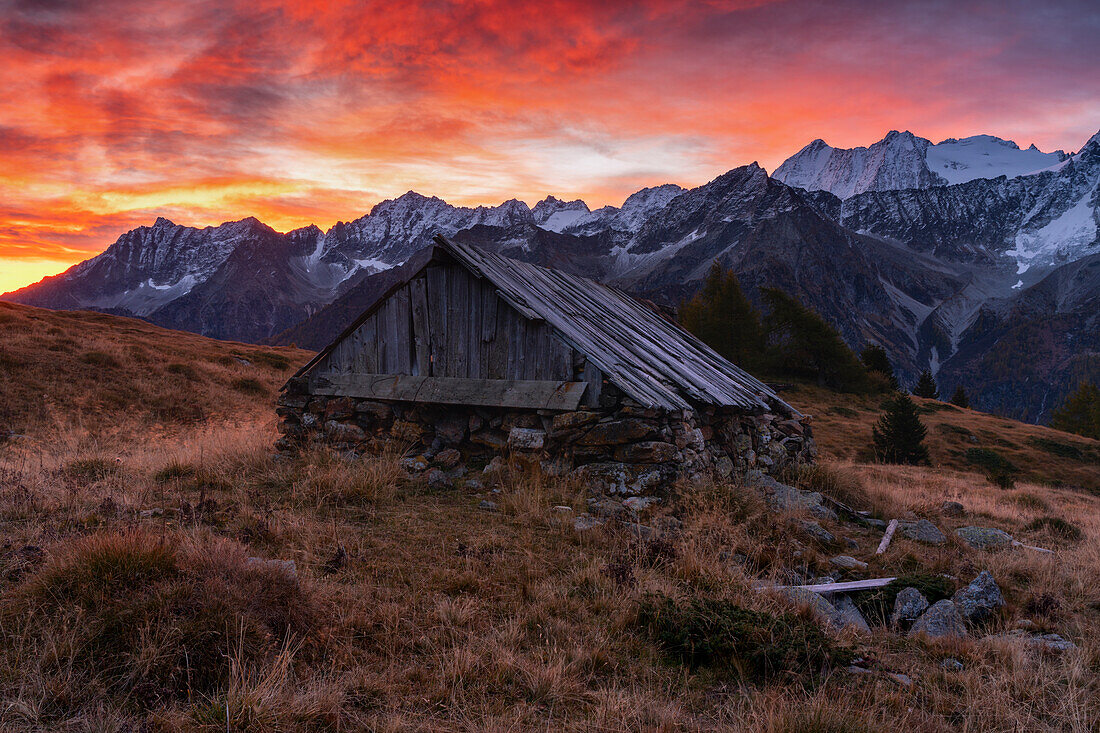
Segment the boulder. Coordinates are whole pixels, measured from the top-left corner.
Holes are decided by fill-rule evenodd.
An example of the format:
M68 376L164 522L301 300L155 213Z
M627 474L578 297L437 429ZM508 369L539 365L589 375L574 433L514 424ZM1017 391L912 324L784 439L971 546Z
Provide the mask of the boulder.
M449 477L439 468L431 468L425 475L429 487L435 490L443 490L453 488L453 485Z
M758 470L753 470L746 473L745 481L748 485L759 489L765 494L765 498L769 505L780 511L792 511L803 510L807 511L817 518L834 521L838 518L833 510L823 505L824 498L819 492L806 492L782 483Z
M901 624L915 621L927 610L930 604L926 597L915 588L906 586L896 597L890 621L893 626L900 626Z
M652 436L655 432L651 425L639 419L629 418L600 423L591 428L577 443L584 445L620 445L644 440Z
M574 411L557 414L552 418L551 427L552 433L564 433L579 429L585 426L592 424L600 419L600 413L593 411Z
M939 601L926 610L917 620L908 632L908 636L913 637L923 635L934 638L953 637L965 637L967 633L964 621L954 603L950 600L945 599Z
M970 622L982 621L990 616L998 609L1005 605L1005 600L1000 589L988 571L983 571L967 586L957 591L953 598L954 603L964 618Z
M952 658L946 658L941 662L940 667L947 672L960 672L964 670L964 665L958 659Z
M822 544L830 544L835 542L835 536L815 521L809 520L797 520L796 525L804 534Z
M915 521L899 521L898 530L906 537L912 540L928 544L937 545L943 544L946 540L946 536L932 523L926 519L922 519Z
M829 559L829 564L842 569L847 570L859 571L867 569L868 564L847 555L839 555Z
M642 441L617 447L614 452L614 460L626 463L639 463L643 464L668 462L676 459L679 454L674 444L661 441Z
M832 604L838 613L838 617L842 627L847 628L853 628L859 631L869 632L870 628L867 622L858 608L848 595L837 595L832 600Z
M781 594L794 603L800 606L808 607L819 621L836 629L844 628L846 620L833 604L815 592L801 588L788 588L780 589Z
M646 511L652 505L660 502L660 499L656 497L642 497L636 496L625 499L622 503L624 507L633 512L638 513Z
M961 517L965 515L965 510L962 504L958 502L949 500L942 503L940 509L941 514L945 516L956 517Z
M494 502L487 500L481 500L478 506L479 510L490 512L496 512L498 509L498 505Z
M435 455L434 460L443 467L448 469L457 466L462 459L462 454L456 449L452 448L448 448L441 451Z
M574 530L578 532L584 532L599 528L604 524L604 520L593 517L587 514L583 514L574 518L573 523Z
M973 526L958 528L955 533L971 548L982 550L1000 549L1012 545L1013 537L1001 529Z
M329 420L324 425L326 437L335 442L340 443L358 443L366 439L366 434L364 430L358 426L354 424L339 422L335 420Z
M411 473L424 471L428 468L429 464L428 460L423 456L417 456L400 460L400 464L402 468Z
M517 427L512 427L508 436L507 445L514 450L533 451L541 450L545 444L546 433L542 430L529 428Z

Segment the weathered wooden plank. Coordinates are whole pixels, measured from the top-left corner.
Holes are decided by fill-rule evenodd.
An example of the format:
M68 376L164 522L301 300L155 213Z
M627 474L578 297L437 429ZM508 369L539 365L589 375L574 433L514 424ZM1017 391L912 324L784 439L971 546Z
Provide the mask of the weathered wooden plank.
M316 375L311 376L310 390L313 394L349 396L357 398L449 404L460 404L520 408L574 411L582 398L587 385L581 382L534 381L522 380L493 380L384 374Z
M821 594L834 593L844 593L877 588L885 586L897 578L894 577L883 578L811 585L789 586L775 586L775 589L790 588L798 588Z
M448 312L446 266L436 265L427 268L426 273L427 295L429 305L430 343L432 366L431 375L437 377L448 376L447 328L447 316Z
M507 379L509 335L507 331L507 324L511 310L510 306L499 298L494 291L492 300L495 311L495 320L491 339L488 343L488 358L487 377L493 379Z
M353 372L368 373L375 373L379 371L378 365L376 336L377 326L377 316L372 316L363 323L358 331L359 335L360 352L353 368Z
M412 279L409 284L410 296L410 307L413 348L413 368L410 373L417 375L431 376L430 339L426 282L424 276Z
M582 372L582 379L588 386L585 395L585 402L586 406L596 408L599 404L599 400L602 390L603 375L601 370L589 359L585 359L584 366Z
M481 327L479 343L479 352L480 372L477 376L485 378L500 378L500 376L492 373L492 351L497 325L497 306L499 299L493 286L486 281L480 281L481 302L480 311Z
M482 363L482 319L481 312L483 301L481 293L482 283L479 279L470 278L468 282L468 303L466 338L466 349L467 361L466 376L470 378L485 378Z
M394 357L392 373L401 374L412 374L411 365L413 349L410 326L411 322L409 288L405 287L398 291L392 296L393 304L391 311L392 324L390 329L393 334L394 342L392 350Z
M390 342L387 332L387 325L389 321L389 310L392 302L386 301L378 310L375 317L376 325L375 336L378 370L388 373L390 369L391 360L389 354Z
M892 519L889 523L882 539L876 551L875 555L883 554L889 546L898 526L898 519Z
M447 269L447 290L448 294L447 311L447 332L448 368L446 376L463 378L467 376L467 333L470 325L467 316L469 304L468 287L470 276L465 270L453 265Z
M573 350L562 340L550 332L549 339L548 372L547 379L572 379L572 360Z

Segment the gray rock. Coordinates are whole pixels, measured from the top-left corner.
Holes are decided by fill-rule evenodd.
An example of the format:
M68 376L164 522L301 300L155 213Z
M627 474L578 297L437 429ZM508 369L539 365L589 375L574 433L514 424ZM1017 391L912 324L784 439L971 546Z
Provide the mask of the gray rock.
M913 681L911 677L903 673L886 672L885 676L891 679L904 687L910 687L913 685Z
M822 623L837 629L844 628L846 620L833 604L815 592L800 588L783 588L779 592L797 605L810 608L816 618Z
M425 473L428 485L433 489L440 490L453 488L453 484L450 478L439 468L431 468Z
M846 555L839 555L828 559L829 564L842 569L859 571L868 569L868 564L850 556Z
M429 464L427 460L424 456L418 456L402 459L400 462L401 467L408 472L413 473L417 473L426 470Z
M484 487L483 483L477 479L467 479L464 485L464 488L471 491L481 491Z
M796 523L800 530L811 538L823 544L830 544L835 542L835 537L827 530L820 526L816 521L808 520L797 520Z
M941 515L953 517L961 517L965 515L965 510L962 504L958 502L949 500L942 503L940 509Z
M956 592L953 599L961 614L967 621L974 622L981 621L991 616L993 612L1005 605L1005 601L1000 589L988 571L982 571L969 585Z
M573 508L569 506L562 505L558 505L551 508L551 513L556 516L572 516L573 512Z
M969 546L974 549L987 550L1000 549L1011 545L1013 537L1001 529L973 526L958 528L955 533Z
M534 451L541 450L545 444L546 433L542 430L529 428L514 427L509 431L508 442L508 446L513 449L527 451Z
M900 521L898 525L898 530L906 537L912 540L928 544L937 545L943 544L946 540L946 536L932 523L926 519L921 519L916 521Z
M763 491L766 500L775 510L786 511L805 510L817 518L836 521L837 515L833 510L823 505L824 498L819 492L806 492L782 483L758 470L746 472L746 483Z
M481 500L478 506L479 510L490 512L496 512L498 509L498 505L494 502L487 500Z
M947 672L960 672L964 670L964 665L958 660L954 658L945 658L939 666Z
M861 517L857 520L863 524L872 528L883 530L887 528L888 523L884 520L871 517Z
M953 637L965 637L967 633L964 621L955 605L952 601L944 599L937 602L924 612L913 625L909 631L907 636L914 637L922 634L932 638Z
M622 502L614 499L606 498L604 499L589 499L588 504L588 508L590 513L598 517L607 518L617 518L625 515L627 510Z
M1074 643L1055 633L1051 633L1038 636L1032 638L1031 643L1044 651L1058 653L1074 650L1078 648Z
M858 608L848 595L838 595L833 597L831 601L839 616L841 626L846 628L850 627L860 631L869 632L870 628L867 622Z
M890 620L891 624L896 626L917 620L929 607L929 600L915 588L906 586L896 597Z
M629 510L636 513L645 512L651 505L661 502L658 497L629 497L622 502L622 505Z
M600 528L604 524L605 520L586 514L582 514L574 518L573 523L574 530L578 532L585 532L591 530Z

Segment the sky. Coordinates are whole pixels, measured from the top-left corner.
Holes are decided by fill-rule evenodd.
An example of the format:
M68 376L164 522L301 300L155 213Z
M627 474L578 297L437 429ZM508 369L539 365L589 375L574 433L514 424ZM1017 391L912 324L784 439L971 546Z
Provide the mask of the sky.
M364 215L379 201L413 190L458 204L497 204L514 196L532 204L548 195L616 206L637 188L664 183L697 186L738 165L757 161L769 171L816 137L842 148L870 144L892 129L906 129L933 140L987 133L1048 149L1076 150L1100 128L1100 15L1094 0L1076 2L709 0L703 2L431 1L388 2L288 0L0 0L0 293L28 284L100 252L125 231L163 217L201 227L253 215L281 232L314 222L323 228Z

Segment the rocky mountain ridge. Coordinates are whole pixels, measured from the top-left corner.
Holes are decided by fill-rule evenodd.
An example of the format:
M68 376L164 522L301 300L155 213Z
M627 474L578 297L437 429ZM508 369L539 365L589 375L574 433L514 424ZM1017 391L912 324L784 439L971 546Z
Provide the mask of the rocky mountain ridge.
M365 216L323 231L313 225L281 235L252 218L197 230L161 219L124 235L104 252L60 275L3 297L28 304L57 308L91 308L146 318L154 323L219 337L251 341L273 339L319 349L396 276L391 269L427 246L435 232L458 237L511 256L606 281L673 307L693 292L715 259L736 271L752 297L764 285L784 288L831 320L854 348L873 342L885 346L904 381L931 366L946 391L964 383L980 407L1041 420L1078 378L1100 378L1098 347L1083 329L1095 328L1097 284L1090 258L1100 253L1097 235L1100 134L1048 171L1026 176L980 178L957 184L858 193L847 197L788 186L755 164L734 169L690 191L671 184L640 190L619 206L592 210L583 202L548 197L533 207L514 199L494 207L458 207L412 192L380 203ZM1023 367L990 369L989 355L1026 348L1027 359L1048 371L1044 382ZM929 148L917 138L907 143L913 151ZM1035 333L1046 339L1036 352Z

